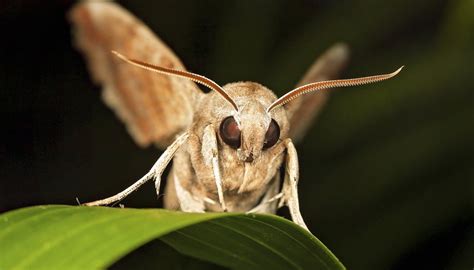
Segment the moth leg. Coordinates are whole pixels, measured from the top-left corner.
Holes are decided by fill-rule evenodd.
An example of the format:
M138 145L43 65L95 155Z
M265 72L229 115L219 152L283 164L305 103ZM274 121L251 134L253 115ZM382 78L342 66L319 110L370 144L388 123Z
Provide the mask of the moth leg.
M225 203L223 191L222 186L222 180L220 172L218 159L217 154L212 159L212 164L214 176L218 193L218 197L223 211L227 211L226 205Z
M219 166L218 151L216 134L212 125L205 126L203 137L203 145L202 152L205 161L207 165L211 165L213 172L217 190L219 202L223 211L227 211L224 197L223 188L223 184Z
M287 156L286 163L285 176L282 191L284 195L280 203L280 205L285 203L288 207L293 221L297 224L309 231L302 217L299 206L298 192L297 187L299 176L299 169L297 153L291 139L287 139L285 143L287 150Z
M169 146L155 163L148 173L126 189L119 193L110 197L92 202L86 203L83 205L90 206L94 206L107 205L121 200L136 190L145 183L151 179L155 178L155 186L158 191L161 181L161 176L164 170L167 166L171 160L178 149L187 141L189 134L185 133L181 135Z

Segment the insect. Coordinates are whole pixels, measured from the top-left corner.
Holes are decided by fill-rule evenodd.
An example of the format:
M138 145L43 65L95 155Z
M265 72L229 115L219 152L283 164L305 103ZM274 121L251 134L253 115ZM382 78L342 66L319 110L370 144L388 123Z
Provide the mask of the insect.
M324 91L308 95L305 94L328 88L357 85L381 81L392 77L399 73L401 68L392 73L352 79L332 80L345 65L348 55L346 46L341 44L336 45L323 54L308 71L296 88L279 98L265 86L252 82L235 82L222 86L203 76L186 71L183 65L170 49L141 22L123 8L112 2L82 2L75 6L69 15L75 31L76 45L86 58L93 79L103 86L103 99L125 124L134 141L142 147L154 144L165 150L148 173L128 188L113 196L84 204L90 206L107 205L120 201L147 181L154 180L158 195L164 169L173 160L172 168L168 176L164 197L164 207L189 212L226 211L273 213L280 207L288 206L293 221L307 229L299 208L297 184L299 175L298 158L293 142L302 136L328 96ZM195 83L211 88L211 92L204 94Z

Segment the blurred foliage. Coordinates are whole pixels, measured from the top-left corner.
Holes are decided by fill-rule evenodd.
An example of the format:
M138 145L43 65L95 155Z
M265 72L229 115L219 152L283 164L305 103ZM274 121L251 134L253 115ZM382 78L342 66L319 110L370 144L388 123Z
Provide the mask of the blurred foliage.
M474 88L471 81L474 69L474 2L470 0L424 0L282 1L186 1L119 1L144 21L174 50L190 70L207 76L221 83L243 80L257 81L282 94L293 86L308 66L325 49L339 40L348 43L352 50L351 62L343 78L389 72L405 64L405 69L395 79L375 85L332 91L332 97L312 130L298 147L301 166L300 195L303 214L310 228L338 257L349 269L471 269L474 264ZM28 10L24 25L14 16L27 10L21 8L2 17L16 26L14 36L2 51L7 60L0 70L0 84L21 98L4 99L3 112L23 114L11 120L15 132L6 132L12 141L23 139L33 143L6 146L10 158L0 169L13 184L2 183L7 191L0 206L4 210L29 204L50 202L73 203L76 196L83 200L93 199L114 193L147 170L159 153L153 149L140 150L135 147L122 126L99 100L98 88L93 88L80 57L70 46L69 27L64 20L64 9L40 9L42 16ZM124 202L128 206L155 206L151 184ZM42 40L51 31L61 42L30 45L32 41ZM48 68L40 71L29 65L32 58L49 63ZM40 20L37 29L31 26Z

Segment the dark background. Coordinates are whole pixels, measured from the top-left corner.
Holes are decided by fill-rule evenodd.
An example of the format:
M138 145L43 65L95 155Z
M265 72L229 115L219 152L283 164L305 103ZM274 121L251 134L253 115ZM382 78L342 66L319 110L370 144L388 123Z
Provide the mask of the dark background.
M119 1L150 26L177 54L190 70L207 76L221 83L244 80L258 81L281 94L291 88L316 56L335 42L346 41L352 49L351 62L343 77L353 77L389 72L405 64L405 68L397 78L376 85L335 90L323 113L302 143L298 145L301 166L300 195L302 212L312 232L328 246L349 269L472 269L474 265L474 90L472 79L474 72L474 2L470 0L400 0L308 1L143 1ZM0 2L0 110L2 117L0 153L0 212L36 204L76 204L76 196L83 202L114 194L126 187L146 172L161 153L155 148L139 149L129 137L124 127L101 101L99 88L90 81L82 58L71 44L70 27L64 17L72 1L25 1ZM156 207L158 203L151 183L122 202L128 207Z

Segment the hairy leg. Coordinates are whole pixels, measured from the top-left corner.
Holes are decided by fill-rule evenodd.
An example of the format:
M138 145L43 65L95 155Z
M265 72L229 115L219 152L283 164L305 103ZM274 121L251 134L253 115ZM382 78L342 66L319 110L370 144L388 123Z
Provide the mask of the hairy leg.
M299 169L297 153L291 139L287 139L285 143L287 150L287 157L286 164L285 177L282 190L283 194L283 199L279 202L288 206L293 221L297 224L309 231L302 217L299 207L299 203L297 186L299 177Z
M188 135L187 133L181 135L169 146L155 163L148 173L141 178L128 188L117 194L107 198L83 204L89 206L94 206L107 205L121 200L136 190L145 183L154 178L155 180L155 185L158 191L161 181L161 176L163 172L169 163L172 159L177 150L187 141Z

